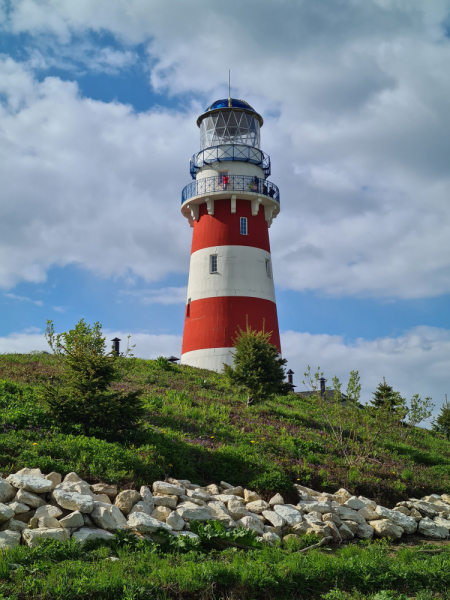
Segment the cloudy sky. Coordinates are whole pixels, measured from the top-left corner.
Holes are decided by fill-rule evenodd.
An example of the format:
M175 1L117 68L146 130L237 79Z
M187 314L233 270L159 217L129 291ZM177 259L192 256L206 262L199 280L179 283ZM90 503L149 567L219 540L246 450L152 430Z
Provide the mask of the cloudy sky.
M228 68L232 75L232 96L245 99L265 117L261 147L272 156L272 181L280 187L282 211L270 231L283 352L299 386L307 364L347 380L350 369L360 370L365 400L383 377L404 395L431 395L439 407L450 387L450 0L227 0L0 0L0 352L46 348L42 334L47 319L53 319L57 330L69 329L81 318L102 323L109 336L131 334L141 357L180 353L185 298L192 231L180 213L180 192L190 181L188 160L200 148L196 117L213 101L227 96Z

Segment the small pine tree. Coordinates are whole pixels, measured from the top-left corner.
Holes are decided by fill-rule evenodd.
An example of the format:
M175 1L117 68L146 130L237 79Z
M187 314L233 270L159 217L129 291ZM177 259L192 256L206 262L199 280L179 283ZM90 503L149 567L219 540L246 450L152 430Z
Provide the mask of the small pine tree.
M383 377L383 383L379 384L376 390L373 394L373 398L371 401L372 405L377 408L389 408L393 410L398 406L402 406L405 404L405 400L400 396L399 392L395 392L391 386L387 385Z
M446 396L445 403L442 405L440 413L437 418L432 424L434 430L439 432L445 434L450 441L450 404L447 399L447 394Z
M247 390L247 405L255 404L275 394L286 394L291 390L288 383L284 381L285 375L283 366L287 363L287 359L282 359L276 347L270 343L271 332L258 331L254 330L248 324L244 332L240 327L234 342L234 368L229 365L224 364L224 372L229 381Z
M114 352L106 353L105 339L101 335L101 325L96 322L92 328L82 320L71 331L55 335L52 321L47 321L46 339L63 367L61 381L43 385L42 398L51 415L62 424L80 425L85 435L90 435L97 432L112 434L135 427L145 411L141 399L142 390L126 392L111 390L111 384L121 379L120 361L124 360Z

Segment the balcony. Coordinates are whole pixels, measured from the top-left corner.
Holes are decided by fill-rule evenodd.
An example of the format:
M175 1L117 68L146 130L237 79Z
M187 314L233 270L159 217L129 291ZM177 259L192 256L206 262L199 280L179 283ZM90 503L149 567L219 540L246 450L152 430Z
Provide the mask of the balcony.
M280 195L278 187L274 184L264 179L258 178L254 176L230 175L226 184L221 176L217 176L209 177L196 180L186 186L182 192L181 204L183 204L192 198L200 196L207 196L211 194L217 194L224 198L234 192L239 192L243 195L258 196L269 199L280 205Z
M244 145L232 144L223 144L207 148L193 155L190 161L190 173L193 179L201 168L207 165L219 162L233 161L246 162L257 165L263 169L266 177L270 176L271 170L271 164L269 155L254 147Z

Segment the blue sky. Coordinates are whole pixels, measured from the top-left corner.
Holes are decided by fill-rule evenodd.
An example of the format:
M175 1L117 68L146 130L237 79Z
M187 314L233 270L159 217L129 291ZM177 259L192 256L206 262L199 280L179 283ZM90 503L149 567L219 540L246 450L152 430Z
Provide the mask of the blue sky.
M360 370L365 400L383 377L405 395L431 395L439 407L450 387L450 254L449 161L450 151L449 2L329 0L271 2L221 3L180 0L20 0L0 3L0 329L0 351L27 351L45 347L42 333L47 319L53 319L57 330L67 330L81 318L102 323L108 336L132 334L139 356L179 355L192 230L179 211L181 190L190 181L188 161L199 146L198 114L211 102L226 95L228 70L232 70L232 96L248 100L265 117L261 146L272 158L272 181L280 187L282 211L270 231L283 352L299 383L307 364L320 365L328 377L336 373L345 381L350 369Z

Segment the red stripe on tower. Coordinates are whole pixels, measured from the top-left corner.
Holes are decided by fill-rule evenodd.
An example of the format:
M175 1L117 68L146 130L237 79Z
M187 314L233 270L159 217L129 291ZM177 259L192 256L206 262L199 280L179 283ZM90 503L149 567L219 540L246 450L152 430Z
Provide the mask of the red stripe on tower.
M201 150L191 158L191 173L195 181L184 188L182 196L182 212L194 226L181 363L221 371L224 363L232 364L233 341L240 328L245 329L247 322L253 329L271 332L271 341L281 352L268 230L274 217L279 213L279 190L267 177L270 173L270 158L260 150L260 127L263 123L262 117L244 101L229 99L214 102L197 121L201 132Z

